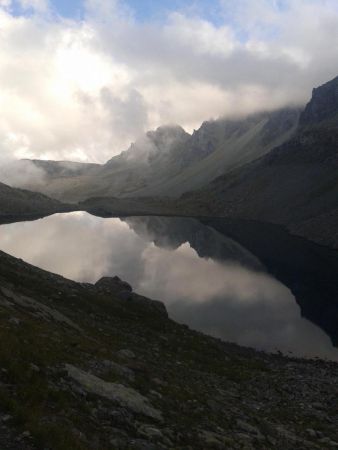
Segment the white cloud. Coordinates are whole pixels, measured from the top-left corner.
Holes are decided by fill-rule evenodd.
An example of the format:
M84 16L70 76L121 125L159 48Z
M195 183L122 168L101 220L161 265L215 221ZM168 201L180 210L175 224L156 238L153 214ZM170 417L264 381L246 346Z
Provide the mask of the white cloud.
M49 4L47 0L19 0L19 3L21 7L25 10L32 10L40 12L45 12L49 9Z
M177 47L186 47L189 52L193 51L198 54L202 54L225 56L229 56L235 47L235 43L233 33L230 27L224 26L217 28L208 21L197 18L189 18L180 13L175 13L170 15L168 24L165 28L165 34L169 40L173 41Z
M11 0L0 0L0 7L7 8L11 5Z
M102 161L123 150L145 130L167 123L179 123L190 131L206 119L222 115L229 116L306 101L313 87L330 79L338 74L338 10L335 0L287 0L283 1L253 0L222 0L223 23L217 26L205 18L181 12L171 14L165 23L139 23L122 1L87 0L84 20L67 20L55 15L44 0L21 0L22 5L36 13L18 17L12 15L10 0L0 0L0 151L3 157L32 157Z

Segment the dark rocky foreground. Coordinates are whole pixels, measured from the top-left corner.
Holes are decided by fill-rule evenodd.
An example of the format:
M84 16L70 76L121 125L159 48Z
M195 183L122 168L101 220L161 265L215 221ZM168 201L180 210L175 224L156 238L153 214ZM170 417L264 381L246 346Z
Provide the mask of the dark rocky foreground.
M222 342L193 331L170 320L163 305L133 293L130 286L118 279L103 279L95 285L76 283L33 267L4 253L0 253L0 449L8 450L60 449L64 450L173 449L177 450L232 449L303 449L338 448L338 408L337 397L338 365L330 362L289 359L280 355L269 355Z

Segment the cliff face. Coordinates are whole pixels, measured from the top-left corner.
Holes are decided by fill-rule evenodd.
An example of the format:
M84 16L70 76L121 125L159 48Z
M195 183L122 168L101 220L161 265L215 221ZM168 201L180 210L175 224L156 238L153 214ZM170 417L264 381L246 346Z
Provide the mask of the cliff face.
M321 86L313 90L312 97L311 101L307 105L304 111L301 116L300 121L300 126L313 125L318 124L323 121L332 118L338 114L338 76L336 78Z
M5 345L0 346L0 418L1 422L0 447L5 450L48 448L55 450L77 450L173 449L272 448L281 450L299 448L333 448L338 445L338 419L335 396L338 367L335 363L289 359L280 355L269 355L222 342L193 331L168 319L162 304L132 294L131 287L117 278L100 280L96 285L76 283L41 270L0 252L0 339Z

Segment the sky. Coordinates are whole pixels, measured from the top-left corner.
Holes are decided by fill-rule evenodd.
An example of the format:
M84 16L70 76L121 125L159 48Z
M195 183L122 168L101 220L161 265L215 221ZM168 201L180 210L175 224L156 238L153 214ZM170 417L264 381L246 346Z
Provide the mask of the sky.
M167 124L179 124L190 133L204 121L219 117L232 118L291 105L303 105L310 98L312 89L338 75L338 0L55 0L0 0L0 161L16 158L34 158L102 162L121 152L146 131Z

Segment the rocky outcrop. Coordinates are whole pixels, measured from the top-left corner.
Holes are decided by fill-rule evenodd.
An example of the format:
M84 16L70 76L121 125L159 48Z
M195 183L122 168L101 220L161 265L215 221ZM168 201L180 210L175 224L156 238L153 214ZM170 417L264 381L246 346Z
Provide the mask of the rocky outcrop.
M327 83L313 90L311 102L310 100L300 118L300 125L303 126L317 125L322 121L334 118L338 113L338 77L337 77Z
M132 292L132 287L127 283L121 280L119 277L115 276L116 277L104 277L95 283L95 288L101 292L108 294L117 294L123 292Z
M101 379L67 363L65 367L68 374L73 380L77 382L88 392L118 404L137 414L141 414L158 421L162 420L162 413L151 406L147 398L143 396L133 389L120 384L106 382Z
M136 306L139 306L147 310L156 312L161 314L167 317L168 315L165 305L159 301L150 299L133 292L131 286L127 283L123 281L118 277L102 277L95 285L96 290L106 295L115 295L120 299Z
M63 314L56 309L54 309L25 295L15 294L13 290L4 287L0 287L0 303L10 307L18 306L19 307L29 311L32 315L36 317L49 322L54 321L60 324L70 327L79 332L82 332L81 328L75 323Z

